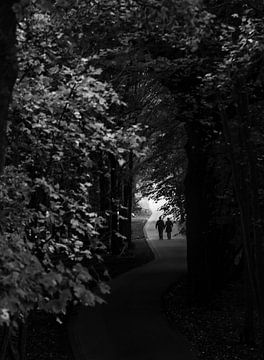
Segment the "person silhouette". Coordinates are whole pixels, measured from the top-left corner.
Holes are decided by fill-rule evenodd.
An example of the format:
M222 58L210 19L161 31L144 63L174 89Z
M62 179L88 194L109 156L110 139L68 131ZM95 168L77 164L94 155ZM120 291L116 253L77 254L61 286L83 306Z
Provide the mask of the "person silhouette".
M159 235L159 240L163 240L163 233L165 226L163 219L162 221L162 216L160 216L158 221L156 223L156 228L158 229Z
M172 239L171 238L171 236L173 225L172 221L168 218L167 219L167 220L165 224L165 232L166 230L168 240Z

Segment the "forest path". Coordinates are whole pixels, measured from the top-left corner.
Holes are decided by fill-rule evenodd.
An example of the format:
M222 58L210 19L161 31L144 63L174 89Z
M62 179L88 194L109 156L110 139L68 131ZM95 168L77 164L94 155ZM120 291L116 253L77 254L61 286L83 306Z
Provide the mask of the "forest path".
M155 260L118 277L111 282L112 290L107 304L93 308L82 308L72 320L69 327L69 334L75 360L195 360L188 343L182 335L171 329L162 311L161 298L163 293L186 269L185 257L186 251L185 239L181 237L172 237L172 240L158 240L158 235L155 229L155 223L159 215L157 208L152 204L152 214L145 226L145 231L147 239L155 254Z

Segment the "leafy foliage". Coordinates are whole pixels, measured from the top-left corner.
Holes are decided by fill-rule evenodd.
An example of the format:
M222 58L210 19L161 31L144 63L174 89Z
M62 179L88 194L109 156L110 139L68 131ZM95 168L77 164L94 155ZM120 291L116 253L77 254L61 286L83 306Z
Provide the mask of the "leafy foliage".
M91 200L91 192L94 187L93 169L95 165L95 154L105 152L113 155L122 163L125 155L130 148L136 152L141 142L141 137L137 135L137 127L125 128L115 125L115 115L110 113L111 107L123 105L110 83L100 79L102 70L93 66L90 61L95 57L84 57L81 40L71 20L77 16L74 9L80 14L85 5L80 3L69 12L69 3L57 3L55 15L49 12L53 4L48 2L36 3L22 2L14 9L21 18L18 33L18 48L19 76L14 92L8 132L9 138L9 146L6 161L7 165L1 180L1 269L3 288L3 294L1 298L1 322L16 324L19 316L26 317L29 312L36 308L55 313L66 313L67 304L80 302L86 305L93 305L97 302L102 302L102 295L110 290L104 281L108 278L107 273L103 268L101 254L106 247L100 240L100 229L103 219L96 211Z

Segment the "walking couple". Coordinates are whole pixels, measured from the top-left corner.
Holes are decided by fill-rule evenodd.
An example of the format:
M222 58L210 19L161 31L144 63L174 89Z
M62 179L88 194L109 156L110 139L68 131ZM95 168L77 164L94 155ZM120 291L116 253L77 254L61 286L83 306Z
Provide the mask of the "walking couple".
M170 240L171 238L171 236L173 225L172 221L168 218L165 224L164 221L163 222L161 215L156 223L156 228L158 229L159 235L159 239L162 240L163 240L163 234L164 228L167 235L167 239Z

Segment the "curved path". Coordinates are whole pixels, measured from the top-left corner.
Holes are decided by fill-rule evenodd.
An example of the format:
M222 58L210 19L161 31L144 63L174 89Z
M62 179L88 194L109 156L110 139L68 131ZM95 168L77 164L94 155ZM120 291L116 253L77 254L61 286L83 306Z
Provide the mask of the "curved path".
M185 258L186 249L184 237L172 236L172 240L159 241L155 227L155 223L159 215L155 205L151 204L152 214L145 227L145 231L148 241L156 256L155 260L120 276L111 282L112 290L106 305L99 305L94 308L81 308L77 315L72 319L69 325L69 337L75 360L195 360L195 356L191 353L189 345L183 336L171 329L161 309L161 297L163 293L177 278L186 269ZM175 228L172 235L178 232Z

